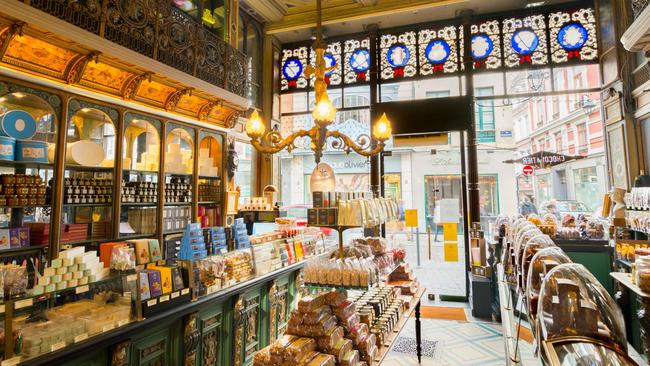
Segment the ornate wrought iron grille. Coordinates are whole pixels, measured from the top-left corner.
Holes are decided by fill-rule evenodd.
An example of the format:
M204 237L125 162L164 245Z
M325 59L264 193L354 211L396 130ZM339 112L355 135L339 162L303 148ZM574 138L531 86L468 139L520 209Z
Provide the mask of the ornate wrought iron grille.
M223 88L243 97L249 97L250 62L248 57L222 40L219 36L203 26L198 20L192 18L175 7L170 2L154 0L106 0L104 7L101 0L31 0L26 2L31 6L113 42L219 87Z

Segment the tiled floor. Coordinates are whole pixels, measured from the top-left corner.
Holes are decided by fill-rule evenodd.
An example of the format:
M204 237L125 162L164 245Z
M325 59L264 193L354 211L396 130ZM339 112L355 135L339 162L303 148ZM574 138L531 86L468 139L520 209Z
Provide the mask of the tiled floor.
M423 357L421 366L501 366L505 365L503 340L500 324L484 322L473 322L448 321L429 319L422 319L422 339L437 342L433 358ZM391 351L381 366L397 366L418 365L416 356L399 352ZM533 357L533 346L526 342L520 342L523 365L541 365L539 361ZM415 322L412 318L402 332L399 337L415 337Z

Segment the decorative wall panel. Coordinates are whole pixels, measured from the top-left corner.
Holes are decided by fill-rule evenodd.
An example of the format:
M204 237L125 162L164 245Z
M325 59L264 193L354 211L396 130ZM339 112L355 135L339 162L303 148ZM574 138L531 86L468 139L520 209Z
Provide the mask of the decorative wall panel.
M89 88L103 91L111 94L120 95L123 87L130 78L134 76L133 74L124 70L99 62L89 62L86 67L79 84Z
M500 23L496 20L482 22L471 26L471 43L474 69L497 69L502 66L501 57L502 55L500 33Z
M281 63L281 90L286 91L300 89L306 89L308 85L308 81L304 72L306 67L309 63L309 48L306 46L293 49L287 49L283 50L283 55Z
M43 74L47 76L62 80L65 80L65 72L69 64L78 54L74 52L48 43L39 39L27 35L13 37L2 60L4 62L14 66Z
M544 15L534 15L521 18L508 18L503 21L503 28L505 63L505 67L517 67L525 65L546 65L548 62L548 46L546 34L546 21Z
M362 39L350 39L343 42L344 54L343 72L345 84L353 84L362 83L368 81L368 73L372 58L370 54L370 49L369 38Z
M576 61L590 61L598 59L597 36L594 10L590 8L585 8L570 12L557 12L549 14L549 24L551 43L551 58L554 63L560 63Z
M438 73L453 73L459 70L458 59L459 61L458 34L457 27L451 25L440 28L429 28L423 29L418 32L419 56L419 61L420 75L426 76Z
M342 57L342 47L341 42L331 42L327 47L324 56L326 68L331 68L325 72L325 80L328 85L336 86L342 84L342 65L341 61ZM310 48L310 63L314 68L316 65L316 54L314 50ZM315 80L315 76L310 77L310 84L313 88Z
M387 80L415 76L417 72L417 39L415 31L410 31L399 34L382 34L380 38L380 68L381 80Z

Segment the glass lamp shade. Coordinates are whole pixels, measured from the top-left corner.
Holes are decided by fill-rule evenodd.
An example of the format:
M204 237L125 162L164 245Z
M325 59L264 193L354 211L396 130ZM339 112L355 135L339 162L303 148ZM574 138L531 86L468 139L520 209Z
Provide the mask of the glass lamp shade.
M325 163L319 163L314 169L311 176L310 181L310 188L311 192L331 192L335 191L336 185L335 175L333 170L331 166Z
M258 138L264 135L266 128L261 118L256 110L254 110L251 116L246 124L246 132L250 138Z
M331 123L335 120L336 116L336 110L329 99L329 97L325 93L317 103L312 113L313 118L316 123L320 125L326 125Z
M372 131L374 138L380 141L388 140L391 136L392 132L391 124L387 117L385 112L381 117L375 124Z

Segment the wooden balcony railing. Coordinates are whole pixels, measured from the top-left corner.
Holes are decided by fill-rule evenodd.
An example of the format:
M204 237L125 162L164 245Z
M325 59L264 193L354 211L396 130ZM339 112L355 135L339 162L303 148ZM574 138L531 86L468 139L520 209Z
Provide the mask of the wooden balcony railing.
M228 44L200 23L172 5L169 1L158 0L21 0L31 6L92 33L193 76L245 98L249 97L249 58L238 50Z

